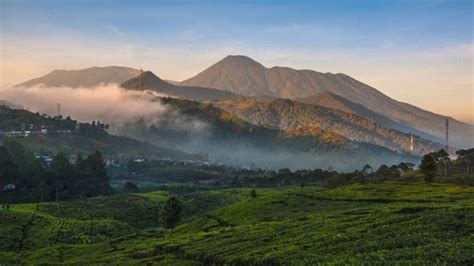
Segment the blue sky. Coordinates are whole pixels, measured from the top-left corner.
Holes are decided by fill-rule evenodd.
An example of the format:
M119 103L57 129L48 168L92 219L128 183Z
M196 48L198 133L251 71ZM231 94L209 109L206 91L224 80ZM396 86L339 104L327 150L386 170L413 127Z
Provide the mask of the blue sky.
M243 1L18 1L0 0L0 27L2 50L1 83L15 83L46 73L55 68L78 68L96 65L121 65L146 68L167 79L182 80L195 74L228 54L245 54L267 66L282 65L298 68L307 68L325 72L343 72L374 86L390 96L438 112L452 115L472 122L474 118L472 107L473 13L472 1Z

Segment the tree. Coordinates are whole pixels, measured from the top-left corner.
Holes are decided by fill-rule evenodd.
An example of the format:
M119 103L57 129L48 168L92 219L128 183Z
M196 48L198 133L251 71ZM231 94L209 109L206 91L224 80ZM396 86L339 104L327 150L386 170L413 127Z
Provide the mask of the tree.
M109 176L107 174L105 163L100 152L96 151L96 152L88 156L84 161L84 166L88 188L88 193L90 196L94 196L106 194L110 193L111 190L109 182L110 182Z
M257 197L257 193L256 193L255 189L253 189L250 191L250 195L252 198L256 198Z
M50 169L52 173L52 181L51 179L53 197L57 200L60 193L67 197L69 197L76 192L78 187L75 183L76 177L74 169L67 158L64 153L58 152L51 162Z
M436 174L436 161L429 153L422 158L422 161L420 165L420 171L423 173L425 181L428 182L432 182L434 181L434 177Z
M8 152L5 148L0 146L0 189L4 187L2 186L8 183L14 183L17 179L19 175L19 171L17 167L11 158Z
M178 224L180 217L182 209L182 205L178 198L174 195L173 195L168 198L168 199L165 204L163 211L164 215L164 219L165 227L169 228L173 228Z

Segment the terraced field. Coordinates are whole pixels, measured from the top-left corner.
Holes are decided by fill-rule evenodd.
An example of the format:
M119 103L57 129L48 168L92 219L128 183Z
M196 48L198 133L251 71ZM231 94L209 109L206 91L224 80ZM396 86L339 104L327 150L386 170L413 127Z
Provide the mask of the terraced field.
M261 265L330 263L351 264L374 263L428 264L439 263L472 265L474 261L474 187L440 184L419 184L382 183L378 184L352 185L335 189L307 188L256 189L256 198L250 196L250 189L225 189L191 193L180 197L185 207L181 224L173 230L167 230L160 227L158 211L153 217L153 208L160 205L167 197L166 192L156 192L91 199L83 201L41 204L38 208L32 204L15 205L8 211L0 210L0 259L8 263L117 263L138 264L150 262L166 265L197 265L224 264Z

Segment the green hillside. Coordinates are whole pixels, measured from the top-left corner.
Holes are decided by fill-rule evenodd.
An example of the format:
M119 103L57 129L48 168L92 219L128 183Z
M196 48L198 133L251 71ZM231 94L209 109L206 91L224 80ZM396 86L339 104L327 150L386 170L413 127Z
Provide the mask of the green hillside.
M335 263L340 264L394 263L405 264L474 264L474 188L443 184L408 184L388 182L326 189L317 187L269 189L256 189L256 197L250 197L250 189L225 189L194 193L179 196L185 207L181 224L173 230L166 230L161 227L156 209L167 197L163 192L117 196L61 203L41 203L37 209L33 204L13 205L9 210L0 210L1 235L0 254L1 261L12 264L17 263L122 263L131 264L156 263L164 265L201 265L218 264L261 265Z

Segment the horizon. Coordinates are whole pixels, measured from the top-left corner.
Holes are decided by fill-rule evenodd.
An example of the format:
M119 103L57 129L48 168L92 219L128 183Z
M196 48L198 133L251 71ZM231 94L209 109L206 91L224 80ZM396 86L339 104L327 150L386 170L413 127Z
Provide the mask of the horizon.
M88 1L69 3L58 1L1 1L2 10L0 22L2 63L0 67L0 85L5 86L16 84L44 75L56 69L80 69L95 66L115 65L150 70L162 79L180 81L190 78L230 54L246 55L267 67L282 66L298 69L309 69L320 72L343 73L371 86L398 101L406 102L429 111L453 117L458 120L474 124L473 82L472 1L426 1L411 3L404 1L380 1L340 2L322 1L315 5L303 0L295 4L284 1L237 2L185 1L172 2L166 1L151 2L145 1L117 3L108 1L96 3Z

